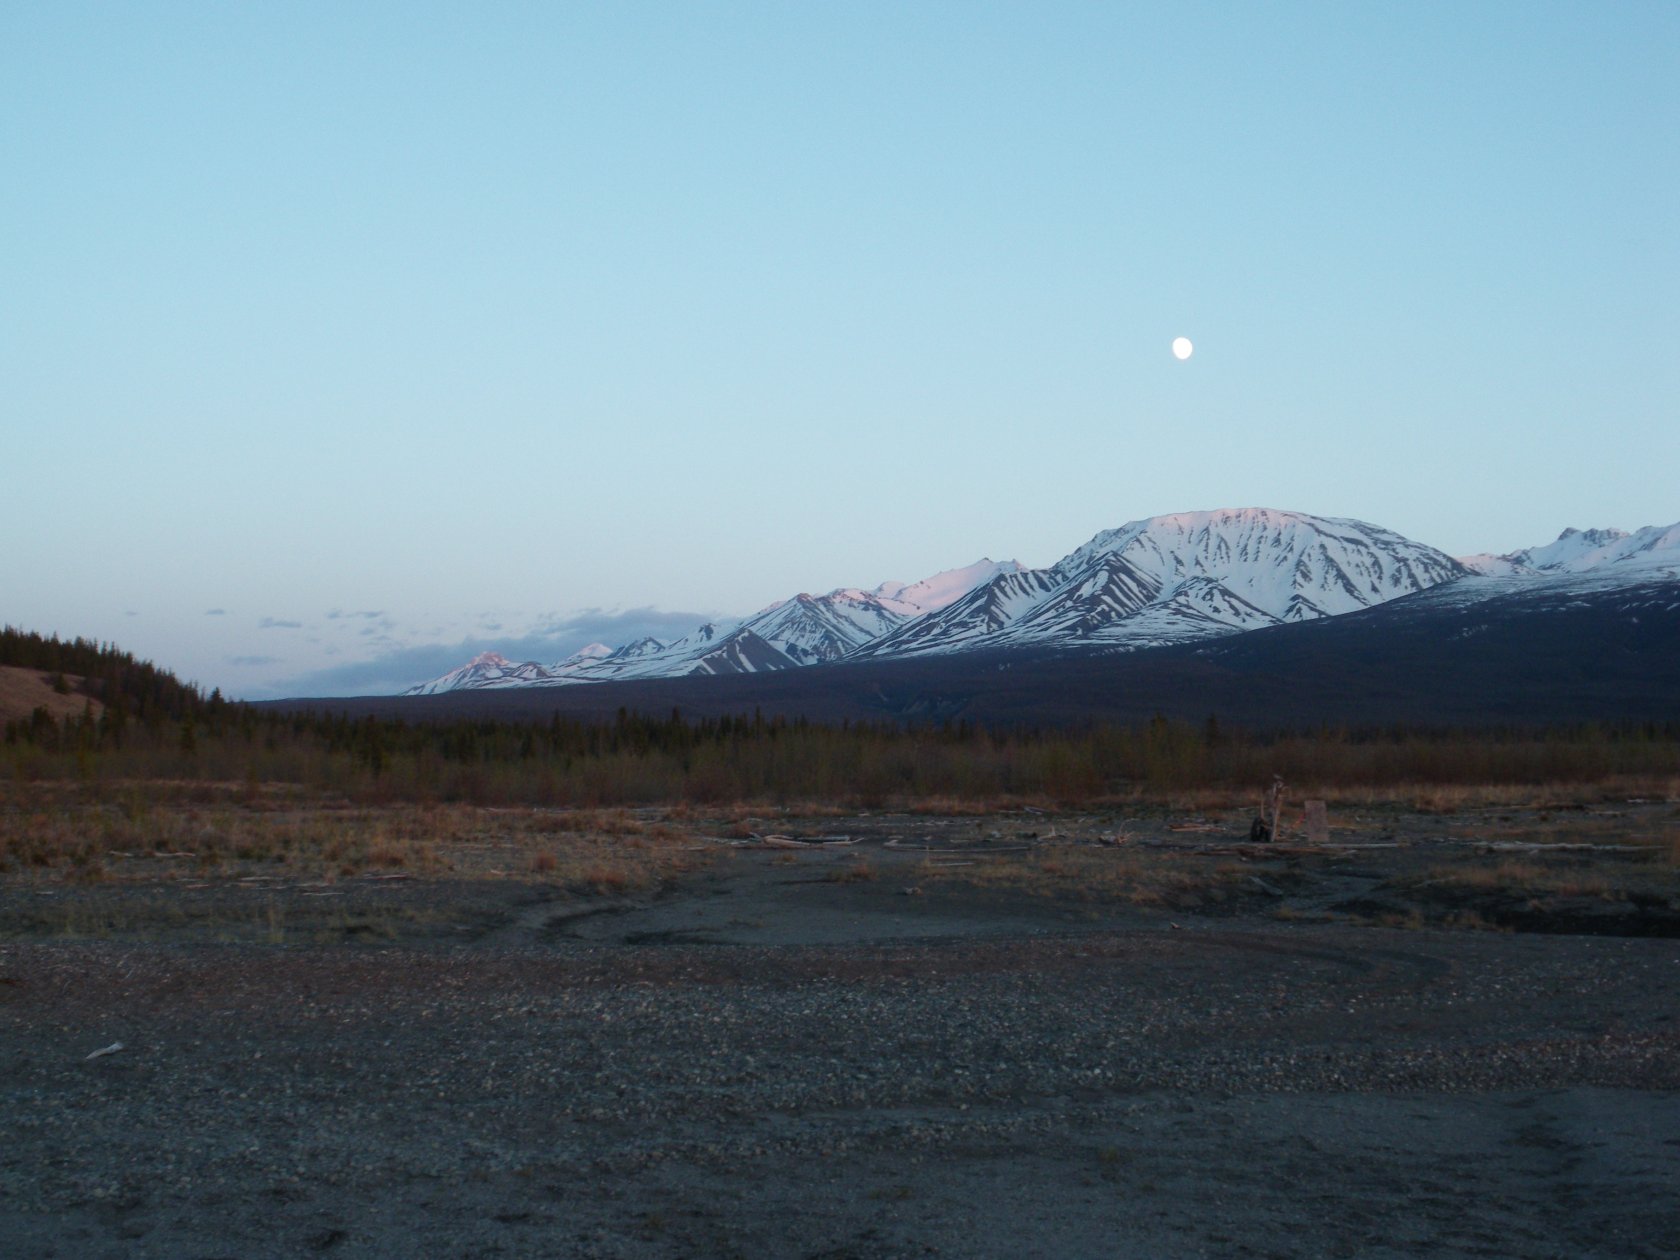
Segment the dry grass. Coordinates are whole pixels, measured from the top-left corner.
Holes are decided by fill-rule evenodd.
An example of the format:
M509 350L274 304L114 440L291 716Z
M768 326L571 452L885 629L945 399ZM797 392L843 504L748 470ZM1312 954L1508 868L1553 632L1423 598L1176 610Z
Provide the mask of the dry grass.
M1057 802L1043 796L996 796L977 798L966 798L943 795L905 798L897 803L900 813L949 817L979 817L1020 812L1024 809L1036 809L1046 813L1057 809Z
M1448 785L1420 783L1393 786L1334 789L1319 793L1291 785L1291 796L1304 799L1315 795L1334 804L1365 807L1400 806L1424 812L1441 814L1492 809L1561 809L1602 802L1621 802L1634 799L1663 801L1680 799L1680 777L1666 776L1609 776L1594 784L1499 784Z
M1436 865L1415 880L1396 881L1396 888L1408 893L1435 892L1508 895L1518 897L1624 899L1631 895L1680 893L1672 866L1613 859L1565 861L1510 859L1493 861L1469 861L1450 866Z
M232 877L258 872L324 881L366 874L399 873L423 877L486 878L533 875L580 888L611 891L644 887L694 866L701 857L685 827L623 810L566 811L418 805L352 806L330 797L307 798L259 785L221 785L211 792L166 782L107 788L56 784L9 785L0 792L0 873L13 877L78 880Z
M57 722L69 717L79 717L90 704L95 717L104 711L101 703L81 695L77 690L84 680L78 675L66 675L65 679L71 689L71 694L61 694L53 690L51 672L12 666L0 666L0 724L8 720L28 718L36 707L44 707Z
M875 880L879 873L875 865L863 855L853 853L844 864L830 871L826 877L828 882L841 883L864 882Z
M1285 804L1298 810L1301 802L1310 799L1324 799L1330 806L1348 809L1399 809L1442 814L1493 809L1561 809L1591 804L1624 802L1629 800L1680 801L1680 775L1609 775L1592 784L1570 783L1547 785L1513 783L1445 784L1423 782L1371 785L1316 784L1310 781L1288 781ZM1104 798L1096 803L1108 807L1163 808L1172 813L1205 814L1259 809L1265 784L1251 788L1197 787L1158 791L1140 785L1132 793Z

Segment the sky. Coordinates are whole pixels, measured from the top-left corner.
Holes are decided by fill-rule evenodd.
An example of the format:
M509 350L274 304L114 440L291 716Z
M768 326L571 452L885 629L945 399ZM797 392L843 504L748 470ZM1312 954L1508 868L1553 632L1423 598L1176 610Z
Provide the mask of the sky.
M740 616L797 592L911 580L987 557L1047 566L1103 529L1166 512L1260 505L1371 521L1456 555L1540 545L1567 526L1636 528L1680 518L1680 7L1671 3L866 3L80 4L0 5L0 623L114 642L201 685L245 698L391 691L442 673L484 648L551 662L590 641L679 634L709 616Z

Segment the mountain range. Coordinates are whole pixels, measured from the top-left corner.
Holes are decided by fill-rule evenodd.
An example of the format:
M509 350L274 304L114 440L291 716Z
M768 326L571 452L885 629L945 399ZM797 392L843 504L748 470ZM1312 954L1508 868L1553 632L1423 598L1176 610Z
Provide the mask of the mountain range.
M615 647L595 643L557 663L512 662L491 651L405 695L571 686L575 684L765 674L811 666L968 656L995 652L1109 655L1202 642L1269 628L1309 625L1431 593L1430 608L1464 608L1486 601L1558 598L1626 587L1673 587L1680 608L1680 524L1635 531L1565 529L1555 542L1504 555L1451 556L1375 525L1264 507L1160 515L1102 532L1046 569L987 559L919 581L796 595L736 621L706 624L671 642L647 638Z

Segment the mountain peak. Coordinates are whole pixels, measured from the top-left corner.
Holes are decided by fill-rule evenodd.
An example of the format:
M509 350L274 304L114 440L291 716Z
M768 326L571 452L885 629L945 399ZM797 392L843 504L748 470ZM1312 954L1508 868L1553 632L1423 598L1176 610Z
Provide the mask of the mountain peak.
M794 594L744 619L706 624L673 641L647 638L615 648L592 643L556 665L515 664L492 650L409 695L458 689L567 685L599 681L665 678L688 674L753 673L840 661L912 656L980 648L1132 650L1338 616L1466 578L1467 593L1492 575L1506 582L1548 582L1583 573L1606 583L1680 580L1680 525L1637 531L1567 528L1553 543L1504 556L1482 555L1457 560L1375 524L1272 508L1245 507L1174 513L1138 520L1099 533L1047 569L1028 569L1017 561L980 560L909 584L888 580L869 590L844 586L822 595Z

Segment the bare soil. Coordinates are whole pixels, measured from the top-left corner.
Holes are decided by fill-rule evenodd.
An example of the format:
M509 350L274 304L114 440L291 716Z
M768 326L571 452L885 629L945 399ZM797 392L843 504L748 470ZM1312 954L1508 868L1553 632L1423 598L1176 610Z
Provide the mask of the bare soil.
M525 1256L669 1257L1674 1256L1680 1248L1680 973L1672 802L1618 802L1577 810L1334 810L1330 845L1250 845L1241 813L784 816L689 822L696 862L655 886L606 892L530 875L368 873L324 883L252 864L205 873L137 855L96 882L18 871L0 881L0 1254L10 1257Z

